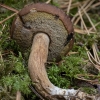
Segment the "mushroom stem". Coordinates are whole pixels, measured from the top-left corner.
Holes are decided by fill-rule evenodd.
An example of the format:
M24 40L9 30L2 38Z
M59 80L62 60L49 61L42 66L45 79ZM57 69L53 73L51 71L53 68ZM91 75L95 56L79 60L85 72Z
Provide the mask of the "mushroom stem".
M46 99L48 98L50 100L60 100L62 97L62 100L66 100L70 97L68 96L74 96L77 92L76 90L72 89L62 89L57 87L52 84L48 78L45 66L46 60L47 62L48 53L48 49L50 41L49 37L45 34L43 33L39 33L35 35L32 46L31 51L29 58L28 65L29 70L32 81L34 82L35 88L39 94L40 94Z

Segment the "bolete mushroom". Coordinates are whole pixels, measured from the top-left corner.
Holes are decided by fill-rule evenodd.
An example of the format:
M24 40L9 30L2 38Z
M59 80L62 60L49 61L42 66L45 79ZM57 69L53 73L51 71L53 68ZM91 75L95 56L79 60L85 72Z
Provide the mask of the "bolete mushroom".
M52 61L55 59L56 61L60 61L62 56L66 55L71 48L72 48L74 41L73 35L74 35L73 25L72 24L69 17L61 10L58 8L48 4L41 3L37 3L35 4L31 4L27 6L26 6L20 11L19 11L18 15L13 22L11 30L11 37L16 40L16 41L21 49L21 51L25 53L28 51L30 51L30 53L28 63L28 67L30 75L31 78L34 83L35 88L39 94L43 96L45 99L54 100L66 100L70 97L68 96L74 96L77 92L76 90L72 89L62 89L57 87L52 84L48 78L45 66L45 63L48 61ZM30 49L31 47L31 51Z

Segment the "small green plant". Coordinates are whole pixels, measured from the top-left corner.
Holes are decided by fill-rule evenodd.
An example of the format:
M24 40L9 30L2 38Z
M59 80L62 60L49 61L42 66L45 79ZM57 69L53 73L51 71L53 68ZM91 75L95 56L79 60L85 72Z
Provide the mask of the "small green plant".
M29 77L27 68L25 68L24 61L21 54L20 52L18 57L15 57L13 54L9 56L9 62L6 61L5 67L4 70L5 74L4 72L0 80L0 84L2 87L6 86L7 87L11 87L11 91L8 92L11 92L16 93L16 91L20 91L24 93L25 94L29 94L30 92L30 90L28 86L31 84L31 81Z
M10 29L13 18L11 18L1 25L0 26L0 100L15 100L16 93L17 91L21 91L24 99L27 98L27 100L37 100L35 95L30 91L29 86L32 83L29 76L27 65L27 61L24 60L21 53L19 48L15 41L11 40L10 37ZM84 47L87 46L91 51L91 47L94 42L98 43L99 51L100 49L100 37L99 33L100 29L100 25L98 24L99 25L95 26L96 30L96 34L89 34L91 35L83 34L75 34L75 42L72 52L75 52L75 54L72 54L63 58L62 58L64 62L59 66L54 62L52 66L49 68L47 70L50 81L57 86L63 88L74 88L72 87L78 88L77 83L77 79L75 76L78 74L87 74L87 72L86 67L90 66L91 69L91 65L87 65L89 61L88 58L86 51ZM3 3L18 10L22 9L24 6L25 5L32 2L44 2L48 0L0 0L0 3ZM94 10L91 9L88 14L91 16L91 19L94 25L95 25L99 22L100 22L99 12L100 7L98 7ZM11 15L14 12L7 10L4 11L6 12L0 12L0 21L1 21ZM82 90L90 94L95 94L96 92L97 91L93 88L89 87L82 87ZM74 17L77 12L78 12L78 8L73 6L70 11L70 15ZM86 16L82 15L83 19L87 26L87 29L89 29L91 24L89 22L86 18ZM73 0L73 5L78 3L86 0ZM51 0L51 4L52 4L58 7L60 6L59 4L54 2L54 0ZM81 20L80 20L75 27L82 29L81 28ZM99 74L97 72L96 74L100 75L100 71ZM100 55L100 52L97 53ZM87 79L89 79L88 76ZM94 1L97 2L99 1ZM98 13L93 13L96 12ZM30 97L31 95L31 99Z
M76 87L75 81L76 81L75 75L85 73L87 72L84 70L83 71L84 65L87 63L85 63L83 58L79 58L84 55L86 57L84 53L86 52L82 51L81 50L80 55L79 53L77 54L71 55L63 58L64 62L59 66L55 65L57 64L53 64L53 66L49 69L48 70L48 75L50 80L56 85L63 88L74 87L74 86ZM80 49L82 50L82 48Z

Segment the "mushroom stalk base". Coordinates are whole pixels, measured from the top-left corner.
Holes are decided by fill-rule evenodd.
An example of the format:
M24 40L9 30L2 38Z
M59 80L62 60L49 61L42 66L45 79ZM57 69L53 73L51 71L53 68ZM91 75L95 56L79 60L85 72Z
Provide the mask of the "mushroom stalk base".
M32 81L34 82L35 88L39 94L41 94L45 99L54 100L60 100L62 97L62 100L66 100L70 97L68 96L74 96L77 92L76 90L72 89L62 89L57 87L52 84L48 78L45 66L45 64L47 61L48 53L48 49L50 40L48 36L46 34L42 33L39 33L35 35L32 46L31 51L29 58L28 65L29 70Z

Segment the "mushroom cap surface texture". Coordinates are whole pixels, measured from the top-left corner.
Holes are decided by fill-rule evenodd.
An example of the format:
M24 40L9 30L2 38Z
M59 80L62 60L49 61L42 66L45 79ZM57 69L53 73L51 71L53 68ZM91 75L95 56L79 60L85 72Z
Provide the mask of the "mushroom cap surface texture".
M28 50L29 52L35 35L40 32L47 34L50 40L48 56L48 61L53 61L55 59L56 61L60 61L62 56L66 55L72 47L74 42L74 38L73 37L74 31L72 23L69 17L60 9L52 5L47 4L43 3L38 3L34 4L30 4L26 6L20 11L19 11L18 15L14 20L11 29L11 37L16 40L20 48L23 53L27 53Z

